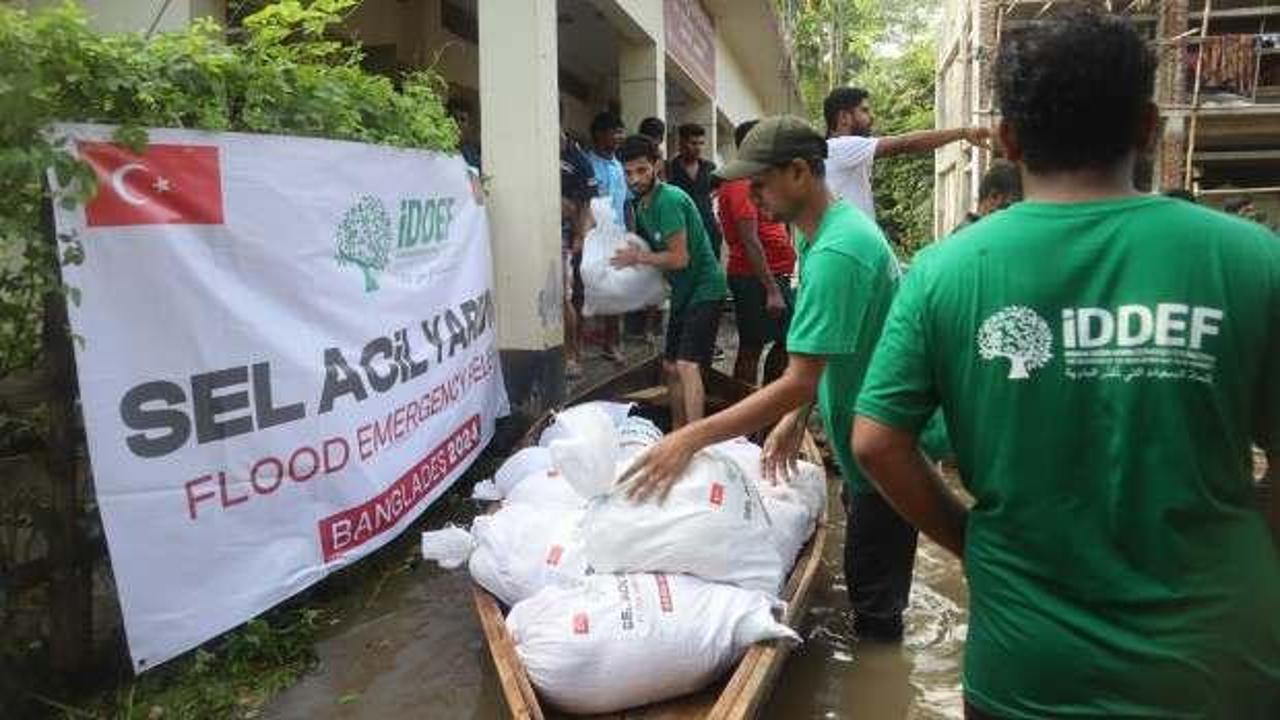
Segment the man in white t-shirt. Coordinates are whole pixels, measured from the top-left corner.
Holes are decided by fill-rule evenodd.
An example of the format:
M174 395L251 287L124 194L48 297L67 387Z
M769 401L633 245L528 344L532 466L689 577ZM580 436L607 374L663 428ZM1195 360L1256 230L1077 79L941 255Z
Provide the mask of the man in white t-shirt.
M844 87L833 90L824 101L824 113L828 135L827 185L834 194L842 197L874 219L876 215L871 184L872 166L875 158L903 154L918 154L928 152L955 141L964 140L974 144L987 145L991 135L990 129L976 127L912 132L896 136L876 138L871 136L873 120L868 102L869 92L859 88Z

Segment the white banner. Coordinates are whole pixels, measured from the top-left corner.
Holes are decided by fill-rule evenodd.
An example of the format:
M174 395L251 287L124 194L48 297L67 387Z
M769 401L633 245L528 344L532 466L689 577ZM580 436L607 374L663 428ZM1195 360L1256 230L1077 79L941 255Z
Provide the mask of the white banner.
M59 125L99 176L101 190L85 207L56 210L57 230L83 242L85 263L64 268L65 280L83 299L70 310L94 478L135 668L145 671L257 614L391 540L452 484L491 438L495 419L508 411L498 359L487 225L460 157L316 139L156 130L140 155L110 144L110 127Z

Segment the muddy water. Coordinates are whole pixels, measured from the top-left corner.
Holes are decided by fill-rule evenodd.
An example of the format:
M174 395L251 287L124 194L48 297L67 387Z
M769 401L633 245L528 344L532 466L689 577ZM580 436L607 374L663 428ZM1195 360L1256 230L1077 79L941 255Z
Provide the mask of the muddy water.
M334 630L320 645L321 668L277 699L264 715L274 718L462 718L496 720L507 715L472 608L468 581L464 572L446 572L422 564L387 581L363 611ZM768 718L865 718L872 720L962 718L959 673L966 624L965 593L958 563L933 544L921 542L905 642L900 646L853 642L842 570L843 517L837 517L830 530L824 569L802 630L807 642L792 655L762 716Z
M860 718L874 720L963 718L960 673L963 644L967 627L966 593L959 562L933 543L922 540L917 556L915 578L907 618L906 637L901 645L854 641L842 568L844 519L839 515L830 531L824 562L824 573L805 619L805 643L790 657L762 717L769 718Z

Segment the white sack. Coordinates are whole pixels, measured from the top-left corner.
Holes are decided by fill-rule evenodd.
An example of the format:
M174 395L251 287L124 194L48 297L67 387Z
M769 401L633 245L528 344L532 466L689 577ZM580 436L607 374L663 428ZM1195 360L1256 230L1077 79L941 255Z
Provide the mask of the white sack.
M630 575L593 575L574 588L549 588L513 607L506 622L533 685L550 703L569 713L593 714L620 711L698 691L728 671L752 643L772 639L800 640L792 630L775 620L772 610L780 604L762 593L706 582L684 575L638 574Z
M770 519L775 544L787 567L791 567L816 527L816 522L827 502L825 473L817 466L801 460L798 464L799 471L786 482L774 483L763 479L761 460L762 448L742 438L711 446L713 450L721 453L736 463L741 471L757 484Z
M578 534L582 511L559 509L548 512L546 508L525 504L505 505L496 512L475 518L470 533L455 527L422 534L423 557L438 562L442 567L453 568L467 561L472 579L509 606L533 595L543 588L554 585L571 585L580 581L587 573Z
M455 569L468 561L475 547L472 535L466 530L450 525L440 530L424 532L421 537L421 551L424 559L437 562L444 569Z
M801 504L815 519L827 504L827 494L825 474L822 468L805 461L798 461L799 472L785 482L774 483L764 480L762 469L762 448L744 438L736 438L729 441L712 445L710 449L721 453L734 461L742 471L758 485L765 499L773 498Z
M557 508L582 509L587 501L567 482L563 475L553 467L527 478L516 485L505 498L505 504L525 504L543 508L550 512L557 512Z
M646 418L635 416L629 416L618 427L618 431L620 451L620 460L631 460L661 440L663 436L662 431L652 422Z
M610 262L619 249L631 245L642 249L648 249L643 240L627 232L613 216L612 204L608 198L592 199L591 210L597 224L585 236L580 272L584 289L582 316L617 315L660 304L665 297L666 289L662 274L657 268L641 265L624 268L614 268Z
M505 497L519 482L528 477L544 472L552 467L552 460L550 451L544 447L526 447L511 455L496 471L493 481L501 497Z
M567 416L572 420L573 416L580 412L591 412L584 409L590 408L603 413L614 427L618 428L628 419L630 411L634 407L634 403L620 403L604 401L592 401L567 408L558 413L551 423L544 429L539 438L539 445L545 448L549 447L551 442L555 440L573 436L573 429L562 424L561 419Z
M603 410L590 404L568 408L557 415L556 425L564 429L566 435L550 441L549 448L554 466L568 482L585 500L605 493L613 486L615 469L620 453L618 432L614 424Z
M488 502L499 501L503 499L503 495L493 479L478 481L473 487L471 499L475 501L483 501Z
M680 572L777 595L788 567L776 543L757 485L728 457L711 449L695 455L689 467L662 504L653 499L639 504L628 500L623 486L589 503L583 522L583 541L588 563L599 572Z
M578 536L578 526L582 515L581 511L566 510L551 512L534 505L505 505L498 512L476 518L471 531L477 547L470 558L468 567L474 580L509 606L533 595L545 587L578 582L585 576L587 569Z

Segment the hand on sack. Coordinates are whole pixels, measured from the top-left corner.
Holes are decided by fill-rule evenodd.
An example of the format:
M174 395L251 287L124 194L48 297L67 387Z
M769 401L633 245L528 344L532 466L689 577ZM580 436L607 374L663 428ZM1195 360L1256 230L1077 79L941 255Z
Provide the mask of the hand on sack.
M678 431L667 436L637 458L619 480L619 485L631 484L627 489L627 497L635 502L642 502L656 495L660 503L665 500L671 488L687 468L698 448L688 441L689 436L685 433Z
M805 425L800 414L793 411L782 418L766 438L761 457L763 477L775 485L787 482L799 472L798 458L805 431Z
M627 246L619 249L610 261L612 266L616 268L624 268L633 266L639 264L640 260L640 253L639 249L633 246Z
M781 317L786 312L786 304L781 291L774 285L766 295L766 311L769 316L775 318Z

